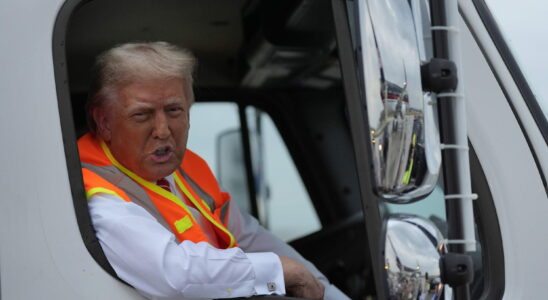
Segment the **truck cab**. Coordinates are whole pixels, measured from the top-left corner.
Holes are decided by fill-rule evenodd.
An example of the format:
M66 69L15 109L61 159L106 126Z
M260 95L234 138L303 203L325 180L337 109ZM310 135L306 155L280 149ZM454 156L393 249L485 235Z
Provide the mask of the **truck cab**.
M10 1L0 3L0 31L6 39L2 50L0 136L4 141L1 158L0 186L4 194L0 209L0 299L143 299L135 290L117 277L97 241L87 208L76 141L87 132L84 112L93 60L101 52L123 42L164 40L191 50L198 59L188 148L202 155L235 202L318 267L343 292L353 299L529 299L544 298L542 287L548 263L540 259L548 249L548 205L546 175L548 171L548 128L542 94L535 94L496 22L489 3L479 0L440 1L414 0L375 1L371 0L227 1L78 0ZM281 295L261 298L283 299Z

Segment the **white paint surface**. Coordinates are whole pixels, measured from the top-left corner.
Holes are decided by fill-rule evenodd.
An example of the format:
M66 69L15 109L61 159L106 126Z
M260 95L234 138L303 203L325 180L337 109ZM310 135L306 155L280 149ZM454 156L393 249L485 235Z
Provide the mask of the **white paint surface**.
M104 272L91 257L85 248L76 222L66 167L57 103L52 60L52 34L57 13L63 1L58 0L28 1L0 1L0 34L2 41L0 52L0 97L1 101L0 116L0 139L2 143L0 150L0 189L2 193L0 204L0 262L1 298L6 300L19 299L141 299L135 292Z
M548 262L543 259L548 248L547 228L548 201L537 168L525 139L514 115L506 99L492 73L471 35L461 23L461 35L463 39L463 64L461 72L466 88L469 136L485 173L495 204L501 230L504 250L505 284L504 299L526 299L545 298L544 292L537 288L544 284L545 271L548 267ZM522 121L534 136L534 130L531 116L522 110L523 100L514 91L515 87L504 70L503 64L494 64L504 86L508 89ZM476 34L480 34L487 53L495 54L494 47L483 35L476 15L471 9L471 4L461 1L461 9L476 28Z

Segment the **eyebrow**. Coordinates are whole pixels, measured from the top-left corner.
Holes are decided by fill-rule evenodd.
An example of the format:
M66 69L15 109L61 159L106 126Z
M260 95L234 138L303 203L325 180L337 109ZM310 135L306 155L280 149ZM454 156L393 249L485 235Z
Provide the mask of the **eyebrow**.
M138 97L135 102L125 108L128 110L142 109L146 109L150 108L154 106L145 101L141 101ZM172 98L168 100L167 101L164 106L168 106L176 104L184 104L185 100L182 98Z
M145 102L139 102L135 103L135 102L130 105L126 106L124 110L129 112L142 109L149 109L153 107L153 106Z
M168 100L166 104L167 105L179 104L183 104L185 103L185 99L181 98L172 98Z

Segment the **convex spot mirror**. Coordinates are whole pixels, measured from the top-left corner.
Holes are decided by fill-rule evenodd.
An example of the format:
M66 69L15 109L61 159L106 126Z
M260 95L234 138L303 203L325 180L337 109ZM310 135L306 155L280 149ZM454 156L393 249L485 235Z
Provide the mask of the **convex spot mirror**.
M369 138L372 156L375 193L387 201L395 203L408 203L425 197L432 192L437 182L441 161L439 138L429 94L422 91L420 67L422 54L424 61L424 41L417 38L417 33L422 37L422 18L419 4L413 12L407 0L363 0L357 2L357 14L359 33L358 43L361 47L361 66L369 124ZM428 16L428 12L423 10L422 15Z
M444 289L441 279L441 273L439 265L439 261L444 249L443 242L443 236L436 226L429 220L414 215L401 214L392 216L385 222L384 243L384 252L383 261L385 276L384 276L389 299L440 299Z

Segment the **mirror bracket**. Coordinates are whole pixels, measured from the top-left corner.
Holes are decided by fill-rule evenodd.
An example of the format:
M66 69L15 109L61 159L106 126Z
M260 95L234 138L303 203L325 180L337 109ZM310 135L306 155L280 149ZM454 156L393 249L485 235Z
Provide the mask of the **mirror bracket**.
M455 287L462 286L472 282L473 278L473 262L471 256L466 254L462 254L450 252L442 255L439 262L441 274L441 281L444 283L449 285L454 288Z
M424 91L425 90L434 92L439 93L443 91L454 90L457 88L458 81L457 76L457 71L456 64L452 61L448 59L436 58L432 58L429 62L422 65L421 68L421 78Z

